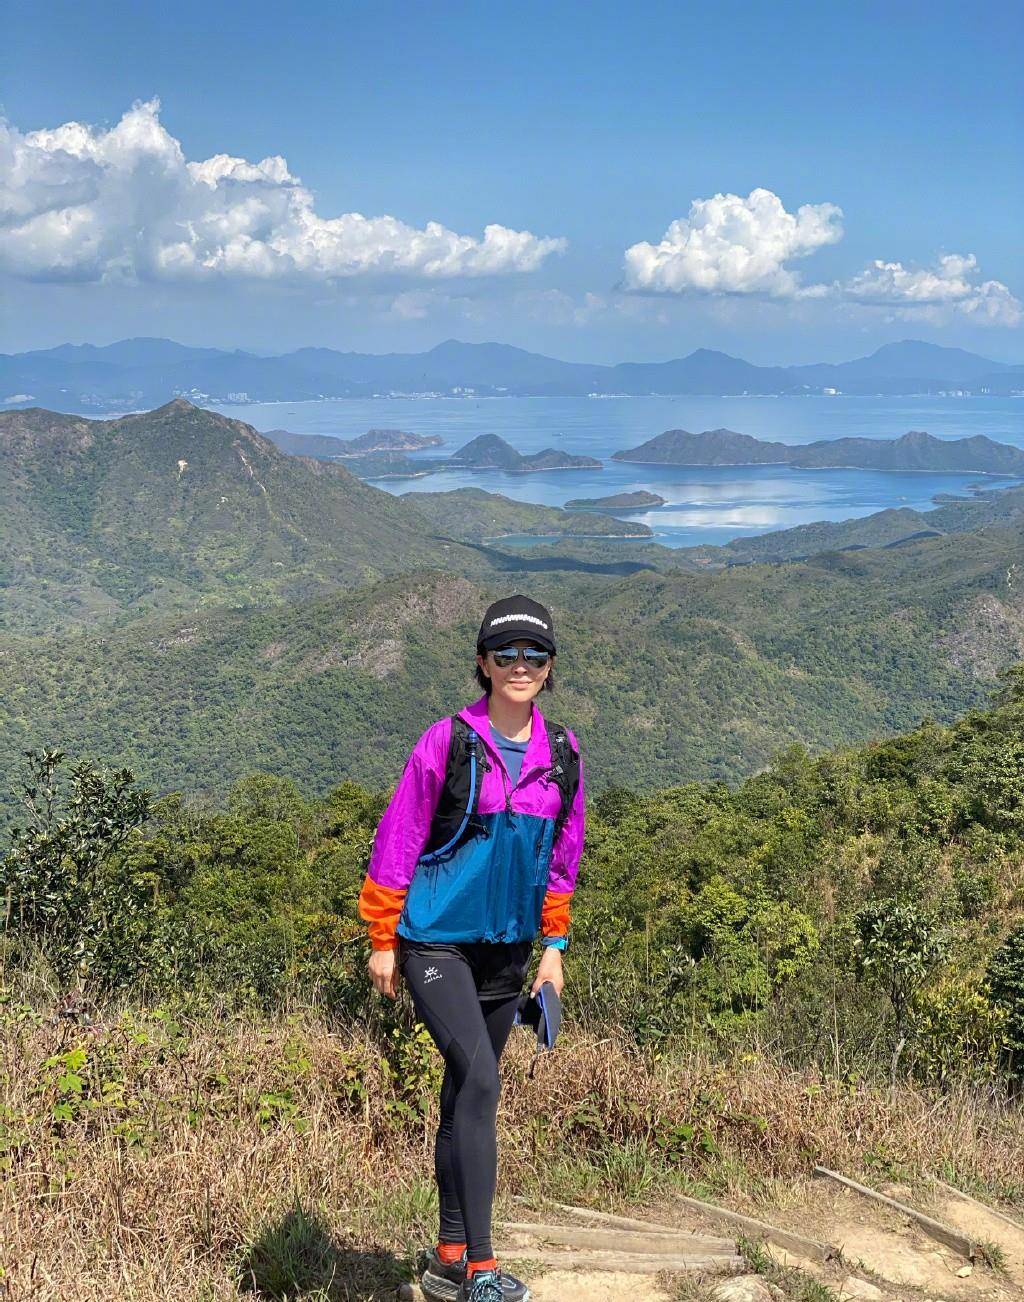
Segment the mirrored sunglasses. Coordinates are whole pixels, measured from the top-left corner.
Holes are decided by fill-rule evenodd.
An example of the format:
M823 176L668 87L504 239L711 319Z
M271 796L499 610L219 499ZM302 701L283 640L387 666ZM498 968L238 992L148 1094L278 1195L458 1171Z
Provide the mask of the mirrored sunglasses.
M517 648L513 646L508 646L490 651L492 659L496 666L503 669L508 668L516 664L521 654L527 667L533 669L540 669L547 665L551 657L548 651L537 647Z

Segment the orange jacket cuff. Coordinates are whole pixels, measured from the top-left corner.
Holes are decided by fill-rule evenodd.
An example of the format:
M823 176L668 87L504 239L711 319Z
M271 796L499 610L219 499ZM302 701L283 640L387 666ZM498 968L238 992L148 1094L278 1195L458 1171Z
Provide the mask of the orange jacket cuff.
M541 918L541 932L544 937L567 935L570 921L570 905L572 893L564 893L548 890L545 895Z
M368 930L373 949L393 949L397 947L396 928L408 890L381 886L366 875L357 903L357 909L360 917L370 924Z

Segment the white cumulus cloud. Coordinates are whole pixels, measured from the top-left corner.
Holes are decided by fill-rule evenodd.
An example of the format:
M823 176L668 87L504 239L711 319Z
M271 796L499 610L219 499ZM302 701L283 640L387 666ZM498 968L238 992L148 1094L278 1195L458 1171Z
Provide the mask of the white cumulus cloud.
M718 294L761 294L779 299L824 294L824 286L803 287L797 275L786 264L842 239L842 210L832 203L804 204L791 214L771 190L757 187L746 197L720 193L708 199L693 199L687 218L674 220L659 243L639 242L625 251L625 287L633 291Z
M940 322L955 312L979 324L1013 327L1024 321L1024 306L1001 281L980 279L975 255L948 254L939 258L934 267L909 268L898 262L873 261L866 269L837 288L843 296L861 304L893 308L899 316Z
M192 162L159 120L158 100L136 104L108 131L73 122L55 128L24 133L0 122L0 269L29 278L90 281L117 277L162 280L226 278L327 280L373 274L435 279L529 272L567 243L491 223L480 237L457 233L434 221L418 229L392 216L367 216L355 211L328 218L316 212L313 194L290 172L285 159L274 155L255 163L224 154Z

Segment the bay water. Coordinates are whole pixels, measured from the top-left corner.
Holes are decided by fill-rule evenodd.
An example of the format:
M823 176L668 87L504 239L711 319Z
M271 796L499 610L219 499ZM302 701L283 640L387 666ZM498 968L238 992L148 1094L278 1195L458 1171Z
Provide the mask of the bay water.
M836 469L803 470L761 465L713 467L647 465L610 460L613 451L633 447L667 429L701 430L723 428L794 445L854 435L893 439L915 428L943 439L980 435L1024 448L1024 399L989 397L859 397L841 395L798 397L391 398L229 405L220 410L263 431L281 428L294 432L352 438L376 427L439 435L444 443L412 458L447 456L479 434L496 433L523 454L549 447L601 459L602 469L545 471L520 474L492 471L447 470L413 478L370 481L392 493L478 487L524 502L562 507L568 499L645 489L667 499L661 507L616 515L649 525L656 541L669 546L713 544L815 521L860 517L891 506L928 510L936 493L969 494L974 486L997 487L1012 481L985 476Z

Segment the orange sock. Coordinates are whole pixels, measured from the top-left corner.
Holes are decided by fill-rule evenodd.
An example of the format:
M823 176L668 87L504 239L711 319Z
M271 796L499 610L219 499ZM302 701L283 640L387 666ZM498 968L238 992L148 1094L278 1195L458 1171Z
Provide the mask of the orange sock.
M478 1271L491 1270L496 1269L498 1264L496 1257L492 1257L478 1261L469 1261L467 1265L467 1278L472 1278Z
M454 1264L460 1260L464 1251L467 1247L467 1243L450 1244L439 1241L437 1245L437 1253L440 1260L447 1264Z

